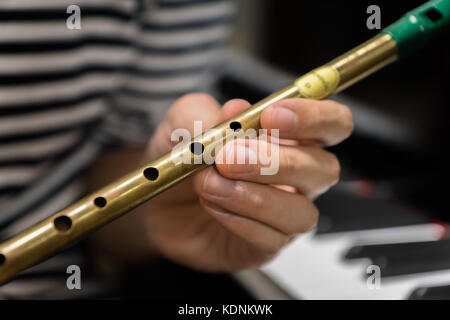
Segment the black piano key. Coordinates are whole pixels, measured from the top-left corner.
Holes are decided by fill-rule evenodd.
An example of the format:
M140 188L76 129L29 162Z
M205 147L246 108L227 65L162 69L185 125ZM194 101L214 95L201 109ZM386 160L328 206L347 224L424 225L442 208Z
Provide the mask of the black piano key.
M316 201L320 214L317 230L317 234L354 231L413 225L426 223L430 220L424 213L410 206L378 197L372 197L369 192L364 195L365 190L360 194L351 190L337 186L321 197Z
M450 300L450 285L446 285L448 286L426 287L420 287L415 289L411 294L408 299L411 300Z
M382 277L388 277L434 271L450 269L450 239L445 240L424 242L373 245L362 245L352 247L345 255L345 259L352 259L369 258L371 263L380 267Z

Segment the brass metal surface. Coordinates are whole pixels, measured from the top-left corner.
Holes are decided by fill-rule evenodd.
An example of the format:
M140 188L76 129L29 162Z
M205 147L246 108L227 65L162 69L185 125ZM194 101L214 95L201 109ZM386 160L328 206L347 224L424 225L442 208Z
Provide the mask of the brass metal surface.
M306 96L300 92L314 92L309 98L319 99L341 90L395 60L397 56L396 43L387 35L378 36L327 64L325 69L319 68L299 79L295 83L257 103L247 110L207 131L200 136L168 153L79 201L8 240L0 244L0 284L11 279L20 272L34 265L109 222L119 217L144 202L150 199L197 171L207 166L206 162L194 163L199 156L190 151L192 142L200 142L204 148L204 154L210 152L213 160L214 149L232 137L245 133L247 129L260 129L260 113L271 104L282 99ZM239 131L230 130L230 123L237 123L243 128ZM179 161L183 156L192 160L190 164Z
M339 92L393 62L398 59L398 51L396 43L392 39L390 35L384 34L385 35L380 35L364 43L327 64L329 66L331 66L339 72L340 76L340 83L335 92Z

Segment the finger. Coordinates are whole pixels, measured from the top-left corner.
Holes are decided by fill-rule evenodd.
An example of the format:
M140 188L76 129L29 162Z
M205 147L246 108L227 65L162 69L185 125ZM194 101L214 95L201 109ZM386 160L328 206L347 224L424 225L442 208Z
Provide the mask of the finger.
M200 200L200 203L204 210L209 214L225 228L235 235L269 256L276 254L279 250L289 242L290 238L282 233L264 224L238 215L236 215L221 208L212 203L205 200Z
M171 127L173 129L182 128L186 128L192 133L194 130L194 121L203 121L204 130L210 128L216 124L220 116L220 105L212 96L202 93L192 93L183 96L176 101L170 109L166 118L167 122Z
M190 131L192 135L194 128L194 121L202 121L202 129L203 131L213 126L218 122L220 115L220 106L216 100L207 94L199 93L192 93L183 96L177 100L169 110L163 123L158 127L149 144L148 152L150 159L152 159L170 150L174 145L178 144L178 141L171 141L171 135L175 129L184 128Z
M220 116L220 122L224 121L234 116L247 109L251 106L251 104L245 100L241 99L233 99L224 104L222 108Z
M210 168L204 175L202 179L196 181L195 188L200 197L205 200L228 212L262 223L281 232L286 235L291 236L309 231L316 225L318 217L318 212L312 201L297 193L287 192L271 186L248 182L231 180L221 176L214 168Z
M261 124L262 128L267 129L270 134L270 129L279 129L280 138L286 138L295 139L303 141L317 141L325 145L333 145L338 143L347 138L351 133L353 129L353 120L351 112L347 106L334 101L328 100L320 101L298 98L281 100L275 103L262 112L261 119Z
M241 99L235 99L228 101L223 107L221 111L220 122L224 121L244 111L250 107L251 107L251 105L248 101ZM290 139L277 139L278 143L286 145L299 145L298 141ZM268 140L272 137L268 136Z
M264 184L270 184L287 185L296 187L301 193L310 197L314 197L324 192L338 182L340 173L340 165L335 155L316 146L299 146L299 147L275 145L263 140L250 140L238 139L228 143L218 152L216 159L216 166L218 171L225 177L235 180L240 180Z

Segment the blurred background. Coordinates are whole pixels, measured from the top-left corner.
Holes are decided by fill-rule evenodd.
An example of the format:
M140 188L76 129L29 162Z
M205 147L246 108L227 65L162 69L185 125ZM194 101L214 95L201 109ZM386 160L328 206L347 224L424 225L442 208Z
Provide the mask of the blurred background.
M410 57L388 67L332 97L348 105L354 114L355 133L343 143L329 149L337 154L342 164L342 178L340 183L316 201L321 214L317 228L290 245L272 262L262 268L231 274L203 274L161 259L142 266L131 266L115 279L118 284L117 290L106 292L95 283L100 277L90 258L82 269L92 282L84 281L82 294L67 291L65 267L75 259L51 259L27 271L17 280L2 288L0 298L15 298L30 294L33 299L55 298L54 286L58 284L57 298L94 298L207 299L412 299L450 299L450 243L448 223L450 219L447 201L450 155L449 151L450 45L450 31L442 34L425 48ZM408 11L425 2L417 0L379 1L355 0L340 1L262 0L234 0L236 7L235 15L231 20L234 30L231 42L230 58L213 93L222 102L232 98L243 98L255 102L282 88L303 74L333 59L377 34L379 30L369 30L366 25L368 7L375 4L381 8L381 28L385 28ZM77 146L74 151L47 182L37 181L31 194L26 194L9 208L11 217L22 215L34 207L34 195L50 197L63 185L78 175L98 156L105 138L100 135L86 138L86 145ZM132 99L126 100L125 106L130 107L138 100L144 107L137 108L141 113L131 114L130 109L125 109L116 120L122 133L132 131L121 127L124 123L136 128L142 121L146 130L150 127L142 109L150 109L146 99L159 100L143 90ZM82 244L67 251L90 252ZM158 109L161 117L169 104L164 100L164 108ZM45 191L45 185L58 181ZM152 89L145 83L140 88ZM65 10L59 13L65 20ZM6 52L11 49L4 45Z
M419 52L382 70L333 97L347 104L353 110L355 121L355 134L342 144L330 149L337 153L342 163L343 173L341 183L317 201L321 214L316 233L294 244L263 271L290 296L309 298L384 298L405 299L450 298L448 273L450 259L447 223L450 219L447 201L449 170L449 141L450 35L447 31ZM366 28L367 7L374 4L381 8L381 28L385 28L406 12L426 1L254 1L236 1L239 7L233 44L235 48L263 61L285 75L298 76L325 63L375 35L379 31ZM382 290L367 291L363 279L367 280L366 267L371 264L379 266L383 280ZM256 92L248 92L247 98L253 101L259 97Z
M385 118L405 134L401 139L398 135L384 136L383 127L371 133L383 137L382 141L364 141L369 144L359 149L348 150L353 153L350 165L352 169L370 177L380 179L407 178L411 184L416 176L419 184L427 184L418 199L414 194L415 201L421 201L423 197L430 197L431 205L436 204L432 213L445 220L449 218L444 201L447 182L444 178L448 162L448 141L449 97L450 81L448 77L450 69L450 37L447 32L431 43L424 49L410 57L386 68L345 90L343 95L362 103L377 114ZM295 76L301 75L316 67L321 65L363 42L376 34L378 30L369 30L366 26L366 21L369 16L366 12L369 5L376 4L381 8L381 28L387 27L407 11L424 3L426 1L319 1L315 2L295 1L248 0L236 2L238 7L233 43L234 47ZM378 148L388 148L390 153L384 153ZM351 145L355 142L351 140L344 144ZM356 123L360 128L362 123Z

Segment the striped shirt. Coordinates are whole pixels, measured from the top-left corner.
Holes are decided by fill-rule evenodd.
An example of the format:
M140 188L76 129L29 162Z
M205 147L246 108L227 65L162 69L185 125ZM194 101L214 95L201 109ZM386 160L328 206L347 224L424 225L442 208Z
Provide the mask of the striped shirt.
M221 0L0 0L0 208L7 203L41 176L52 170L52 166L58 158L76 147L84 139L89 139L93 125L101 121L108 134L122 144L142 144L146 142L174 99L190 91L210 91L226 59L226 43L230 36L229 22L234 10L231 1ZM79 196L82 187L76 181L18 224L7 229L7 234L15 233L62 208ZM80 29L70 29L66 23L73 13L67 8L76 4L81 10Z

